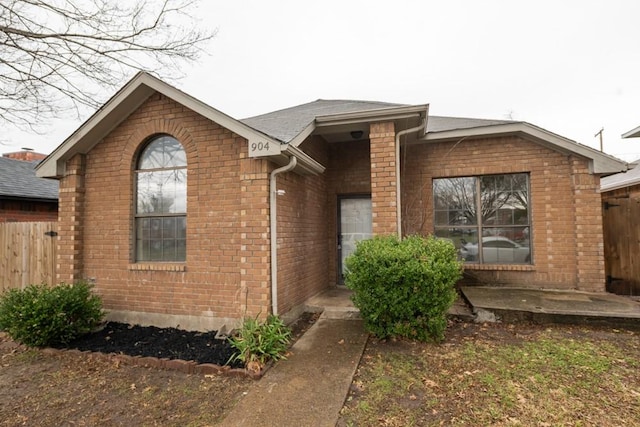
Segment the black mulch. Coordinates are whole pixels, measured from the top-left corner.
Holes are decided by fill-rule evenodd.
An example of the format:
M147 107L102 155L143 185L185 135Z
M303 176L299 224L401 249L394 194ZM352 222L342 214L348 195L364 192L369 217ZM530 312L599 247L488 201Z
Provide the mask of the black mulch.
M124 354L135 356L190 360L200 363L211 363L225 366L234 352L232 346L224 339L215 339L216 331L204 332L198 332L186 331L174 328L166 328L135 326L114 322L108 322L102 330L88 334L57 348L66 348L108 353ZM229 365L234 368L239 368L243 366L241 362L235 361Z

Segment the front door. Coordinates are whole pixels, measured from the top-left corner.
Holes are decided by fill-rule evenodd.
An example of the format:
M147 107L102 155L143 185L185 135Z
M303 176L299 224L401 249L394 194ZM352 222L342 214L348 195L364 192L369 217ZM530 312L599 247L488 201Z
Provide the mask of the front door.
M372 237L372 208L370 196L363 196L359 197L340 197L338 205L338 214L339 222L338 239L339 283L344 284L345 260L355 249L358 241Z

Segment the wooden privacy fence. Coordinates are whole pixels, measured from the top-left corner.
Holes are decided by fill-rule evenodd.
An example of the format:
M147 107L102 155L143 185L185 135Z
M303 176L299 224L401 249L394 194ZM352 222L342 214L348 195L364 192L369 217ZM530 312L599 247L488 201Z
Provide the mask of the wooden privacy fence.
M56 271L57 222L16 222L14 223L0 223L0 293L12 288L22 289L31 284L45 283L51 285L55 283Z
M610 196L604 201L603 218L605 264L607 283L607 291L622 295L640 296L640 193L630 195Z

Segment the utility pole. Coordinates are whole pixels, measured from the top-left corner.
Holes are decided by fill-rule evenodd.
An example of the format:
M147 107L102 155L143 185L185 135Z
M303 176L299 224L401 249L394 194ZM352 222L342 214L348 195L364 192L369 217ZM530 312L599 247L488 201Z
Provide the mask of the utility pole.
M604 127L602 127L600 131L597 132L594 136L594 137L599 136L600 147L600 151L603 152L603 135Z

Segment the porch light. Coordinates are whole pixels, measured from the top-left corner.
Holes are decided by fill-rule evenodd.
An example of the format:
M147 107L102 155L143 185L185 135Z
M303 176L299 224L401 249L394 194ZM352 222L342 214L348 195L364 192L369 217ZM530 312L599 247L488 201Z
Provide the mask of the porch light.
M363 135L364 132L361 130L354 130L356 131L351 131L350 134L353 139L360 139Z

